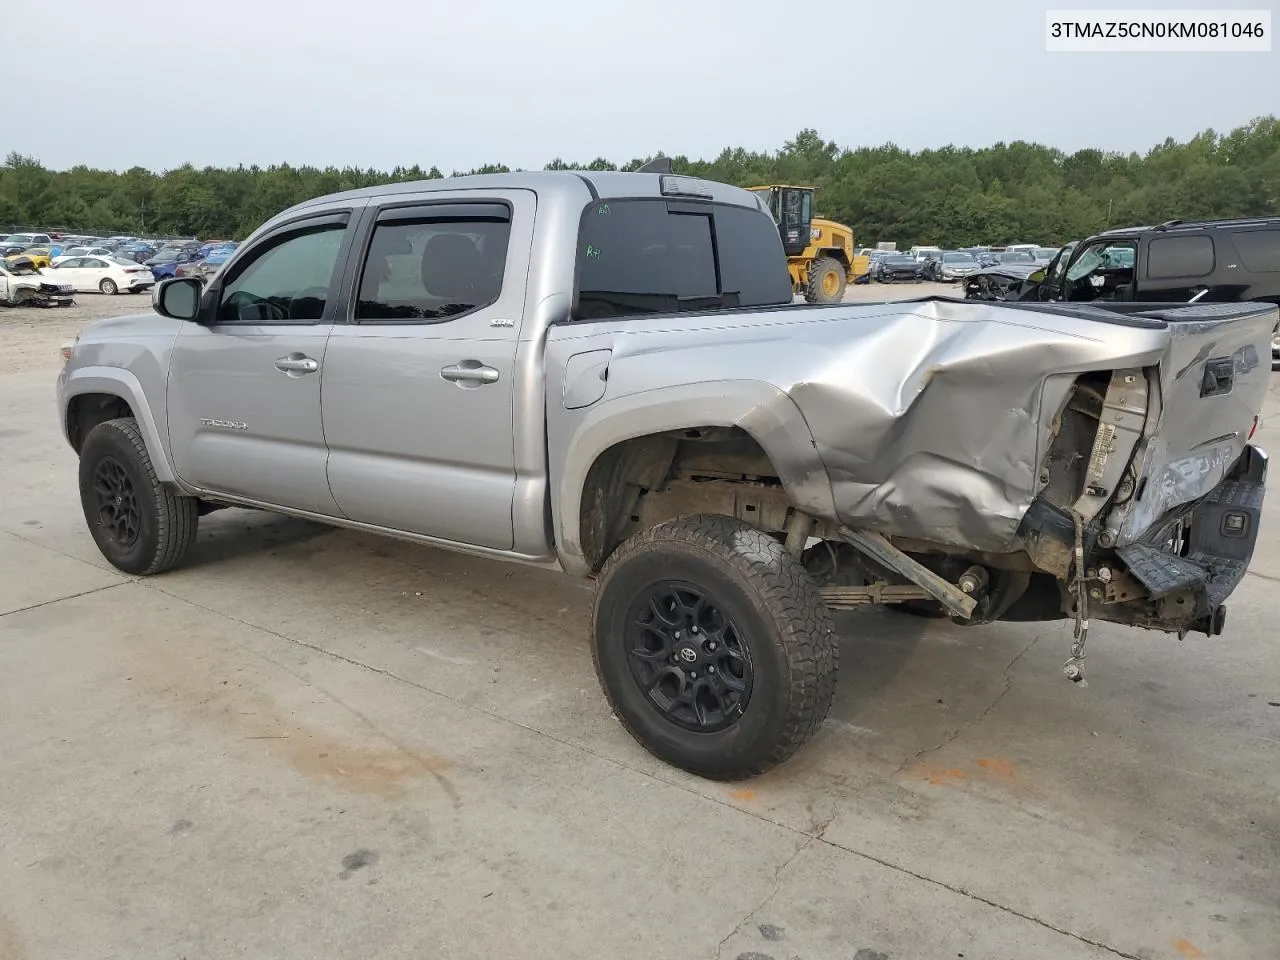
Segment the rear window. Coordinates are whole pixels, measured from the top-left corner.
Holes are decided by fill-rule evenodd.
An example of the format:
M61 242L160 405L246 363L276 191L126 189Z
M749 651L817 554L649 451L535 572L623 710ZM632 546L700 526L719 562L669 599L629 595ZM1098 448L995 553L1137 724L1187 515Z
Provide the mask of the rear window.
M780 238L773 220L760 210L730 205L660 199L600 200L585 209L579 234L577 319L602 319L648 313L786 304L792 303L792 289Z
M1280 230L1256 230L1233 234L1232 239L1241 261L1249 272L1280 272Z
M1205 236L1159 238L1151 240L1148 249L1147 277L1152 279L1203 277L1213 272L1215 260L1212 238Z

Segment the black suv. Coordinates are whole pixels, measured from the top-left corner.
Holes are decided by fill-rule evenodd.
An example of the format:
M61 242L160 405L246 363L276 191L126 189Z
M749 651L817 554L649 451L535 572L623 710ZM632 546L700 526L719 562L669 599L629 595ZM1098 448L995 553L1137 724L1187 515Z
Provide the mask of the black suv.
M1063 252L1048 265L1039 284L1034 274L1016 299L1029 300L1176 302L1260 301L1280 304L1280 217L1196 222L1173 221L1157 226L1112 230L1096 235Z

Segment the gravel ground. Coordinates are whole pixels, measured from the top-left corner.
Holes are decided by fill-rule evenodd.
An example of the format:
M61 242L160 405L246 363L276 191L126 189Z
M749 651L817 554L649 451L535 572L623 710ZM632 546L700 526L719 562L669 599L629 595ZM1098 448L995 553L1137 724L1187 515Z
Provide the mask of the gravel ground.
M150 310L149 295L112 295L77 294L75 305L67 308L0 307L0 373L12 373L61 365L59 347L64 342L72 339L91 321Z

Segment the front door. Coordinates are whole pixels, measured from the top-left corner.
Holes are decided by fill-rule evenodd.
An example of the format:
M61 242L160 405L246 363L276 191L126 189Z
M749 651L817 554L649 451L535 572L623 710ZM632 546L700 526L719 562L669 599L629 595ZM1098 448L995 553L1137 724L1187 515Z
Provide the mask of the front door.
M348 322L335 326L326 357L322 399L325 433L329 448L328 482L339 507L353 520L462 543L500 549L513 547L512 505L515 487L513 416L515 361L528 269L535 197L527 191L472 191L465 194L431 194L416 202L402 199L366 218L368 236L359 241L364 254L353 284L357 294L348 306Z
M256 241L204 295L199 323L184 324L175 345L168 380L168 425L176 472L182 480L203 490L331 516L340 516L324 475L327 453L321 421L320 395L329 333L333 325L350 213L308 218L291 223Z
M49 268L57 282L71 285L75 291L79 292L86 289L85 284L83 265L86 258L73 258L62 262Z

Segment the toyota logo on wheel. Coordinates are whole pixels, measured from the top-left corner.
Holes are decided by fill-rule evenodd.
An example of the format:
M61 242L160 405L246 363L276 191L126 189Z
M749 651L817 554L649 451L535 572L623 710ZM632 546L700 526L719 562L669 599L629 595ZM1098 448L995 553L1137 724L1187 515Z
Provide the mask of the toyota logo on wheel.
M683 660L687 662L692 662L697 659L697 655L696 651L689 647L681 648L680 655Z

